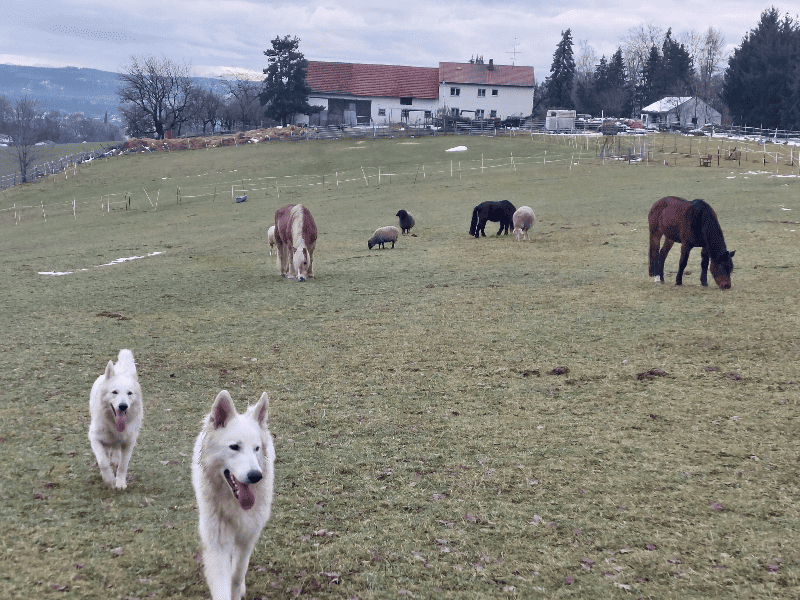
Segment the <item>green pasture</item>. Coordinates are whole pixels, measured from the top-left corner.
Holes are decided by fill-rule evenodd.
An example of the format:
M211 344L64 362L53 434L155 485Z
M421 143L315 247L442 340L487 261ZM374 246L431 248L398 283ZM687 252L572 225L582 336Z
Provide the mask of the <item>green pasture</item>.
M200 422L220 389L229 389L240 410L267 390L277 458L275 508L250 561L247 598L796 598L800 593L798 390L800 378L800 199L796 150L727 140L645 136L615 140L615 154L648 157L642 163L603 158L598 138L449 137L278 143L129 156L90 163L57 178L0 192L0 274L4 332L0 339L0 596L4 598L208 598L198 564L197 518L189 461ZM666 285L654 284L647 274L647 211L664 195L706 199L716 210L736 265L730 290L699 286L700 250L693 250L683 287L673 286L679 248L668 257ZM90 385L123 346L134 350L145 399L145 420L123 493L104 487L87 439ZM299 202L309 206L319 229L313 281L301 284L281 279L265 237L277 206ZM517 243L509 236L474 239L467 235L472 208L482 200L506 198L537 212L530 241ZM374 229L395 223L400 207L414 214L418 225L391 250L366 249ZM698 154L715 156L710 168L699 167ZM734 147L747 152L725 161Z

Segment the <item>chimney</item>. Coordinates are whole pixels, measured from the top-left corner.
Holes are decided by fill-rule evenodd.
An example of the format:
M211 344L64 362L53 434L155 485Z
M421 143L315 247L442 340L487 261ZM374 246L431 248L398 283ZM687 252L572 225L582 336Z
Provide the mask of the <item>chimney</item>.
M489 59L488 70L494 70L493 58L492 60L491 58Z

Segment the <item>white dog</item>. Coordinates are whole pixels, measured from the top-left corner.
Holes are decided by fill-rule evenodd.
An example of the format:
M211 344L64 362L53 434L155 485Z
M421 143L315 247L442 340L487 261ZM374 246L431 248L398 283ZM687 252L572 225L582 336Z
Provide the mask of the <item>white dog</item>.
M270 517L274 482L274 446L268 427L268 396L264 392L259 401L243 414L237 414L229 393L224 390L217 395L195 444L192 462L192 481L198 503L199 525L205 576L213 600L239 600L245 595L245 576L252 551L264 525Z
M116 364L109 360L103 375L97 378L92 387L90 395L90 409L91 421L88 436L99 467L105 483L118 489L125 489L128 465L143 421L143 400L133 355L129 349L121 349Z

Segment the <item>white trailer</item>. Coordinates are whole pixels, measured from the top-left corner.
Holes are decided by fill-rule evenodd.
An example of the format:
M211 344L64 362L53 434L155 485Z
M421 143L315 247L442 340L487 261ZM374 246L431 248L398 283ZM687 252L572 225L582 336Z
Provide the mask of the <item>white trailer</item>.
M545 127L547 131L575 131L576 110L557 110L553 109L547 111L546 118Z

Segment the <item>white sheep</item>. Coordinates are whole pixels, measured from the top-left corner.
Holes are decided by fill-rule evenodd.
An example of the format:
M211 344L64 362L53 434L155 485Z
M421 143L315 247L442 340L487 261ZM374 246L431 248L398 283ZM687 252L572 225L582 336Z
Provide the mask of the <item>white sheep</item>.
M269 255L271 256L273 252L272 251L276 243L275 236L275 225L269 227L268 232L268 240L270 248Z
M376 230L373 235L368 241L368 248L371 249L376 245L383 249L385 243L391 242L393 249L400 233L400 228L393 226L385 226Z
M522 206L514 212L512 220L513 224L513 231L516 241L521 241L523 238L528 239L528 231L535 222L536 217L533 210L528 206Z

